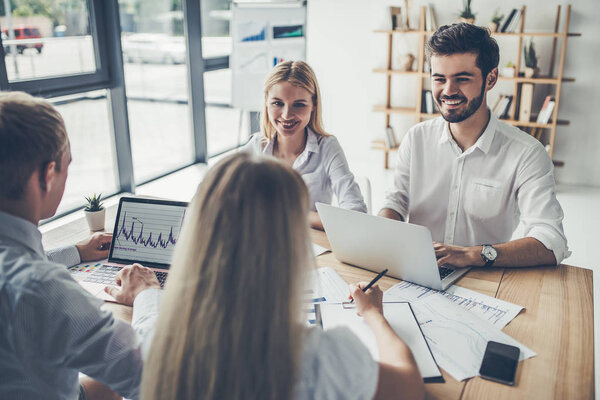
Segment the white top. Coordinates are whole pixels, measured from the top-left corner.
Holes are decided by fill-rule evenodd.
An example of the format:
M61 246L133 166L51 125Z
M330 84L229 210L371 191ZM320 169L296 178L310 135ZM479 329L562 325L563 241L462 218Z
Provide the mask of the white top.
M342 399L347 400L372 399L376 391L378 380L379 366L373 359L367 349L359 339L347 328L336 328L324 331L317 327L308 329L304 339L302 356L299 374L299 380L294 390L294 400L315 399Z
M366 212L367 208L359 187L350 170L342 148L335 136L324 136L315 134L310 128L306 128L307 132L307 139L304 151L297 157L292 166L303 178L308 188L311 199L311 209L316 212L315 202L331 204L332 196L334 192L340 207L361 212ZM260 132L254 134L242 150L258 154L273 155L275 140L266 140Z
M402 141L399 149L393 189L387 195L383 207L393 209L410 222L428 227L435 241L463 246L503 243L509 241L520 220L524 225L524 235L538 240L554 253L557 264L570 255L562 226L563 212L556 198L552 161L539 141L522 131L499 120L490 112L490 120L486 129L473 146L463 152L450 134L447 122L441 117L421 123L410 129Z
M152 289L146 290L136 298L131 326L114 318L111 312L100 308L103 302L89 295L71 276L65 267L80 260L75 247L63 248L50 254L52 260L48 259L42 247L41 234L33 223L0 211L0 399L77 399L79 392L78 370L100 381L128 398L138 399L142 371L141 340L146 337L157 319L160 290Z

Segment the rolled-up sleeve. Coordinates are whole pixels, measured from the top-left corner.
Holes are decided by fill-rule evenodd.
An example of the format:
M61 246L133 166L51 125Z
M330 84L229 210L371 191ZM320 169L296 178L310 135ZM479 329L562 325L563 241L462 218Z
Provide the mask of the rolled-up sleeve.
M521 221L524 226L524 236L534 238L541 242L545 247L553 252L556 259L557 265L570 255L563 229L562 222L564 216L563 211L556 197L552 161L543 147L535 145L526 155L517 176L517 199Z
M388 208L393 210L402 216L405 221L408 215L409 205L410 175L411 151L411 133L409 132L402 141L397 154L397 162L394 173L394 184L392 189L387 192L382 208Z
M331 184L332 190L336 197L340 207L365 213L367 212L367 207L359 187L354 178L354 176L350 170L342 148L336 137L332 137L327 141L327 145L323 147L323 160L327 161L326 169Z

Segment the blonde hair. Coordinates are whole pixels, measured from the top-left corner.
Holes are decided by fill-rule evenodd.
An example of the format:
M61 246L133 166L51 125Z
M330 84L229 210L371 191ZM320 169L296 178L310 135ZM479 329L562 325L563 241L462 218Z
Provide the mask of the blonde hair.
M36 169L42 170L53 160L56 164L55 170L60 171L62 157L68 148L69 143L64 122L61 116L55 108L45 100L35 97L23 92L5 92L0 94L0 198L15 200L19 199L23 195L26 183ZM40 184L45 185L41 180L40 174Z
M201 184L187 212L163 298L161 311L150 354L144 369L141 396L145 399L286 399L291 397L298 370L301 331L299 300L304 271L311 261L306 213L308 209L308 193L301 177L289 167L274 159L243 153L238 153L224 159L211 169Z
M288 82L293 85L300 87L308 91L312 97L313 105L314 106L308 126L314 133L325 136L330 136L325 131L323 127L322 120L321 98L320 91L315 73L309 65L302 61L287 61L276 65L271 71L265 80L264 89L264 104L261 119L261 130L263 137L269 140L273 140L276 134L276 130L269 120L267 106L268 93L275 84L283 82Z

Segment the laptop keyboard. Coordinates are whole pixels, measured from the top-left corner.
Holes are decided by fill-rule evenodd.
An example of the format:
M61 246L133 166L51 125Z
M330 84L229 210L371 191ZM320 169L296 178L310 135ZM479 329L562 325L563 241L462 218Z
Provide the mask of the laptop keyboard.
M439 269L440 279L442 279L442 280L453 272L454 272L454 269L449 268L441 266Z
M108 285L115 285L116 274L122 269L122 267L107 265L103 265L98 268L96 268L92 274L83 281L103 284ZM154 271L155 274L160 284L161 288L163 287L169 273L165 272Z

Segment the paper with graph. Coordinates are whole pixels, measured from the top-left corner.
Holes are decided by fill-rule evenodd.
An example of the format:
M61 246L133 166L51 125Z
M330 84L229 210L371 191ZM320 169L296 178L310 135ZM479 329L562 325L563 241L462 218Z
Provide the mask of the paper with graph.
M400 282L384 293L384 301L409 301L425 337L439 365L458 381L477 376L487 342L491 340L516 346L521 349L520 360L536 356L535 352L512 338L500 330L504 326L523 308L521 307L461 288L454 287L444 293L407 282Z
M453 303L476 315L482 319L501 329L503 328L523 310L523 307L498 299L464 288L454 285L449 288L445 291L438 291L408 282L401 282L386 291L384 295L384 301L398 301L398 299L411 302L424 299L435 294L439 294L444 296Z

